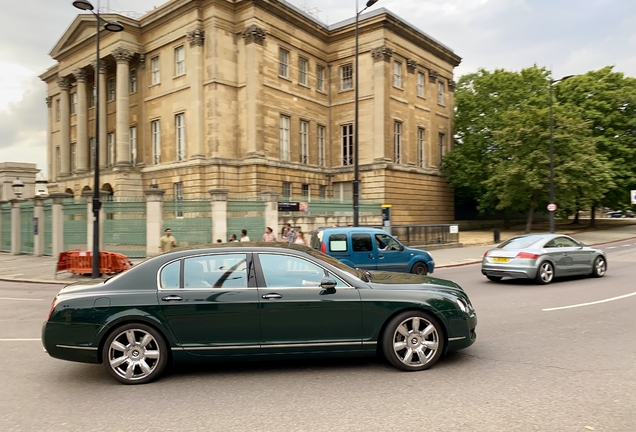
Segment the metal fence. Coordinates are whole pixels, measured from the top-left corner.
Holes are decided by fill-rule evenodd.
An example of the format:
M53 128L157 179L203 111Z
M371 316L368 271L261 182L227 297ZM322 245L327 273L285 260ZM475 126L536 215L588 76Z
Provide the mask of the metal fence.
M190 246L212 244L212 229L211 206L210 200L201 200L176 200L164 201L163 208L163 229L170 228L177 241L178 246Z
M391 225L391 231L392 235L398 238L404 244L408 246L423 245L446 244L453 244L459 242L459 233L456 229L458 225L444 224L431 224L429 225Z
M87 250L87 206L85 198L69 198L64 200L63 206L64 220L64 246L63 250L67 251L76 249Z
M43 254L50 256L52 255L52 226L53 228L52 219L52 200L45 200L43 204L44 216L44 249Z
M241 230L245 229L249 238L253 241L259 241L262 237L265 231L265 220L264 216L265 208L265 202L258 197L254 197L249 199L244 198L241 200L228 200L227 205L227 231L228 237L234 233L239 241ZM229 239L221 239L226 242Z
M103 249L112 252L121 253L131 258L142 258L146 256L146 203L144 197L110 197L103 202L105 218L103 229Z
M21 202L20 209L20 253L25 254L34 254L34 205L33 201Z
M1 219L1 237L0 252L11 252L11 204L5 203L0 205Z

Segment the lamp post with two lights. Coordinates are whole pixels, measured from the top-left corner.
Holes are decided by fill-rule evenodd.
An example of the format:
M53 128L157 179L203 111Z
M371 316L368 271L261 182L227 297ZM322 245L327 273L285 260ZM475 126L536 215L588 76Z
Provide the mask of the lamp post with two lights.
M99 107L100 93L99 86L97 82L100 66L100 35L101 25L104 24L104 29L110 32L120 32L124 30L124 26L115 21L111 22L104 20L99 13L99 3L96 11L90 2L86 0L76 0L71 3L78 9L91 12L96 17L96 51L95 74L95 136L94 165L94 186L92 202L93 220L93 239L92 262L92 278L98 278L100 275L99 267L100 259L99 236L99 212L101 208L99 178L100 180L99 149Z

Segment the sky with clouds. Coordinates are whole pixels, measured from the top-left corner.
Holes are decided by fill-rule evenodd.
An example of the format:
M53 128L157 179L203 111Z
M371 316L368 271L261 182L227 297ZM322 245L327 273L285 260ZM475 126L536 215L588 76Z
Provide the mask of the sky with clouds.
M610 65L630 76L636 76L636 1L630 0L380 0L371 8L384 7L452 49L464 60L456 70L456 79L481 67L491 70L497 68L516 70L535 64L552 69L555 77L581 73ZM71 0L31 0L27 2L3 1L0 9L4 22L0 29L0 162L34 162L46 175L46 87L37 77L55 62L47 55L79 11L73 7ZM327 24L333 24L355 16L357 1L360 8L366 4L364 0L286 0L297 7L306 10ZM162 0L101 0L101 7L123 12L128 11L142 14L166 2Z

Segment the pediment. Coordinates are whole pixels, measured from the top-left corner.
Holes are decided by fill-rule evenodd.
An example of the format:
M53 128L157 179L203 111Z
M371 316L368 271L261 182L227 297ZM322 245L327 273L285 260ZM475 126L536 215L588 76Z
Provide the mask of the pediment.
M96 31L95 26L95 18L91 15L78 15L73 22L67 29L48 55L57 60L61 53L74 46L91 37L94 37Z

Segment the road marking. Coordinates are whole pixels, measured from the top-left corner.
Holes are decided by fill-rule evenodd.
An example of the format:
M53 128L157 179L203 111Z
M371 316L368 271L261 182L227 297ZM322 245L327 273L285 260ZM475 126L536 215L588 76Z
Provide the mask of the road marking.
M593 305L609 302L626 298L633 296L636 296L636 292L620 296L592 302L560 307L542 309L542 311L551 311L567 309Z
M5 339L0 339L0 342L22 341L41 341L41 339L39 338L13 338L9 339L7 338L3 338Z
M41 301L44 299L36 299L18 298L10 298L0 297L0 300L7 300L24 301Z
M617 247L614 246L610 246L612 247L607 247L607 249L613 249Z
M11 277L22 276L25 274L21 273L17 273L19 274L2 275L2 277Z
M630 244L624 244L626 245L622 245L622 247L629 247L632 245Z

